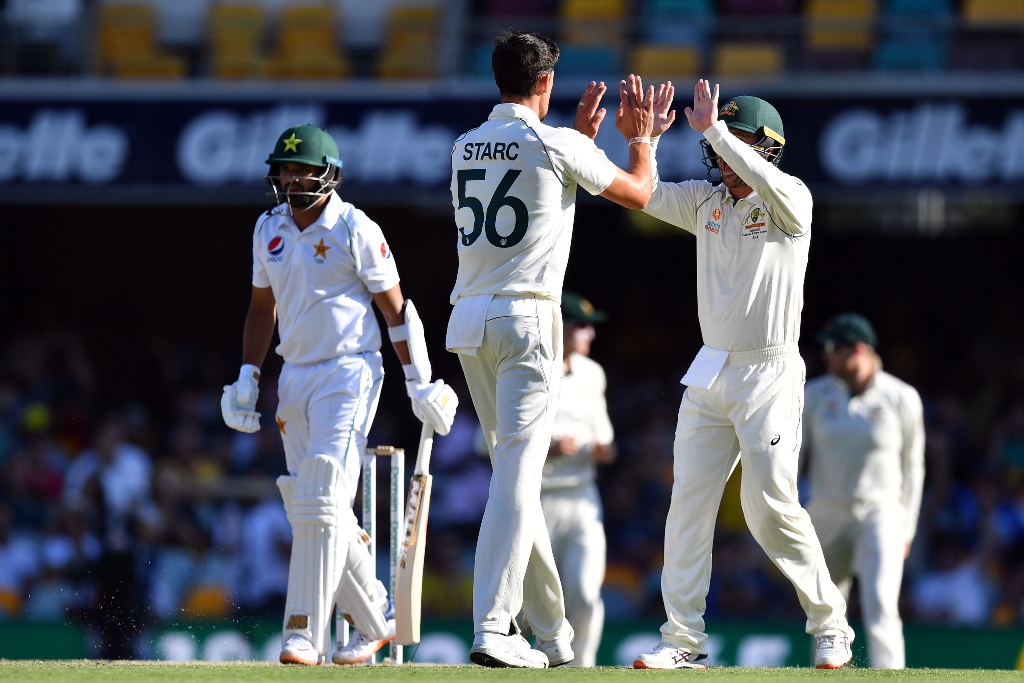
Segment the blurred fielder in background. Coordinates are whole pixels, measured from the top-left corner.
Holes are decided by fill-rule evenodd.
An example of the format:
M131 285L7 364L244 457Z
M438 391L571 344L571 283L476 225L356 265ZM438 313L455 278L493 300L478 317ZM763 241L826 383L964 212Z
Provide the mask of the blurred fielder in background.
M542 471L549 448L561 376L562 334L559 302L571 243L577 187L632 208L644 208L650 196L650 142L653 90L645 100L641 79L631 76L621 84L616 126L631 141L628 171L617 168L592 141L606 112L597 110L605 85L592 83L578 105L575 129L549 127L541 122L547 116L559 52L556 43L542 36L508 29L496 38L491 63L501 100L484 123L459 138L453 147L451 189L458 234L459 268L451 300L453 307L445 347L458 354L488 446L493 472L478 539L474 570L474 640L469 657L482 666L541 668L572 662L573 630L565 616L562 591L540 505ZM519 634L514 618L521 609L538 641L536 650Z
M331 655L337 665L362 662L395 636L394 614L385 589L376 576L363 534L352 511L363 450L378 403L383 377L380 330L370 303L376 303L388 324L391 341L402 364L415 415L441 435L448 434L458 400L440 379L432 384L423 328L413 304L402 296L396 263L378 224L334 193L343 176L336 143L327 132L310 124L287 129L279 138L270 157L267 180L277 205L258 219L252 240L253 290L243 332L243 364L237 382L224 388L221 411L228 427L251 433L261 428L256 408L260 373L277 322L281 342L276 351L285 360L280 376L276 425L282 437L289 475L277 479L293 534L280 662L313 665L324 662L330 644L330 615L335 602L355 627L346 647Z
M647 212L696 236L698 316L704 344L681 381L687 385L679 410L674 449L674 478L666 529L662 593L667 615L659 646L635 659L634 668L705 668L708 664L704 615L711 574L714 527L724 488L737 463L742 459L741 504L749 530L776 566L792 583L807 617L806 630L815 637L815 666L836 669L851 660L850 632L843 595L831 580L810 518L799 502L797 490L805 367L798 350L805 273L809 251L812 199L804 183L776 168L785 143L781 118L773 105L756 97L736 97L719 108L718 89L702 79L695 85L693 108L683 110L691 127L705 136L701 142L709 172L721 185L698 180L669 184L660 181L653 162L655 187ZM654 136L662 134L675 121L670 83L656 93Z
M551 444L543 474L541 502L556 564L563 585L566 615L575 632L573 666L594 667L604 622L604 606L600 596L606 565L606 542L601 501L597 485L597 465L614 461L614 434L605 399L606 377L602 367L588 357L595 334L594 323L605 322L606 316L580 295L567 291L562 294L563 340L563 373Z
M834 316L817 336L828 373L806 384L804 416L804 452L809 452L811 498L807 508L817 532L831 576L847 597L854 575L858 580L863 621L867 632L870 667L900 670L905 667L904 637L898 606L904 562L916 533L924 480L924 436L922 403L917 390L882 370L875 331L867 319L851 312Z

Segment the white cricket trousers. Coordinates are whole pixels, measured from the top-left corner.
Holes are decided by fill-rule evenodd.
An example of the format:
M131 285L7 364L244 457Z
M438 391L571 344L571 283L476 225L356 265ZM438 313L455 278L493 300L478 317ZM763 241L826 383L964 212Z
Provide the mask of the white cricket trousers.
M495 296L487 313L483 342L475 356L459 355L473 402L489 447L493 471L476 549L473 592L475 631L508 634L513 617L522 609L534 634L547 641L567 635L571 628L565 618L564 600L541 507L540 494L543 468L550 444L561 376L561 315L557 302L528 296L520 297Z
M665 564L662 576L662 591L668 619L661 629L664 641L691 652L707 654L704 615L712 565L712 541L716 519L726 483L738 461L742 462L741 503L748 529L775 565L791 581L807 617L806 629L811 635L833 627L848 630L845 599L830 578L820 546L809 517L798 501L797 484L805 366L794 345L732 354L710 389L687 387L680 406L674 449L674 478L665 536Z
M301 462L315 454L336 458L343 464L349 494L348 507L353 505L358 484L361 459L378 404L383 377L382 358L378 352L344 356L309 365L284 364L279 379L277 421L284 447L288 472L295 475Z
M541 493L542 508L549 533L552 549L564 592L566 616L576 634L572 644L574 655L573 666L590 667L595 666L604 623L604 605L600 595L606 568L606 540L600 496L596 485L591 483L569 488L543 489Z
M853 576L858 577L863 621L868 637L869 665L878 669L905 669L905 647L902 621L899 615L898 604L904 566L906 541L905 530L905 510L897 503L851 508L849 504L839 505L815 499L813 495L807 509L819 538L830 573L845 597L849 595Z

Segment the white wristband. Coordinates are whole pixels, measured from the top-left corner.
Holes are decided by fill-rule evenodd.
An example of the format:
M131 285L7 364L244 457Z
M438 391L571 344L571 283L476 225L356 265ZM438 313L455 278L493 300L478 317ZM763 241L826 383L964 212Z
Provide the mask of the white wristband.
M648 136L637 136L639 137L634 137L629 140L629 145L638 144L646 144L650 145L652 139Z

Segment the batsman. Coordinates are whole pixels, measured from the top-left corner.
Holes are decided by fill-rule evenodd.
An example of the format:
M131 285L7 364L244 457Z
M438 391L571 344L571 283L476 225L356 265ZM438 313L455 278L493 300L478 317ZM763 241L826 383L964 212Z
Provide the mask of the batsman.
M220 407L227 426L243 432L259 431L261 414L257 411L260 371L277 324L280 342L275 351L285 360L278 381L276 424L283 442L288 473L277 480L293 534L280 662L287 664L315 665L327 662L332 609L336 605L354 625L349 642L330 657L335 664L361 663L396 636L392 603L378 578L353 509L362 452L378 405L383 377L380 330L371 304L376 304L387 323L390 339L402 365L414 415L440 435L449 432L459 400L443 380L432 381L422 323L411 300L404 299L394 258L380 227L363 212L340 198L335 190L343 179L337 144L325 130L309 124L285 129L267 160L269 174L265 177L276 205L257 219L252 242L252 295L243 330L242 366L237 381L225 387Z

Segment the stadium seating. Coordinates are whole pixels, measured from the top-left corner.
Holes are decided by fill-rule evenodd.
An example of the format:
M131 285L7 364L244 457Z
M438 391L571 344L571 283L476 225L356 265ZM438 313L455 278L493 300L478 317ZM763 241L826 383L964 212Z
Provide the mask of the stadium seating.
M969 25L980 26L1005 26L1009 24L1024 24L1024 0L963 0L962 15Z
M232 79L260 77L266 74L267 66L261 52L261 42L265 20L263 6L252 4L221 4L213 6L210 10L208 21L209 41L211 60L211 75L218 78Z
M641 17L641 27L640 32L644 40L651 42L679 45L692 45L702 52L706 51L715 24L714 7L710 0L650 0L645 5Z
M330 6L295 5L284 8L275 51L268 63L267 74L272 77L294 79L339 79L351 76L351 67L337 47L335 13Z
M875 0L808 0L805 9L806 28L804 32L800 66L809 70L860 69L867 67L869 54L874 46L874 26L877 10Z
M872 66L879 70L897 70L938 71L947 68L949 55L949 43L947 33L954 16L952 4L949 0L890 0L883 5L880 38L873 55Z
M560 10L561 43L567 45L620 49L624 46L626 37L628 5L627 0L564 0Z
M110 4L99 7L97 35L97 62L101 74L125 78L151 79L156 78L182 78L187 70L185 60L177 55L166 54L158 49L156 41L157 25L155 14L151 6L142 4Z
M713 76L724 78L746 78L755 77L762 78L779 76L785 68L785 58L782 48L776 43L723 42L715 46L712 53L711 72Z
M431 6L394 7L389 14L384 42L377 64L376 74L379 79L433 79L439 75L439 57L438 40L440 24L439 10Z
M631 71L640 75L646 80L655 79L671 79L696 75L701 67L701 57L698 51L693 46L670 46L655 44L645 44L638 47L632 52Z
M623 75L618 51L606 47L566 45L560 47L560 55L556 70L560 76L579 77L590 79L613 79L618 80Z

